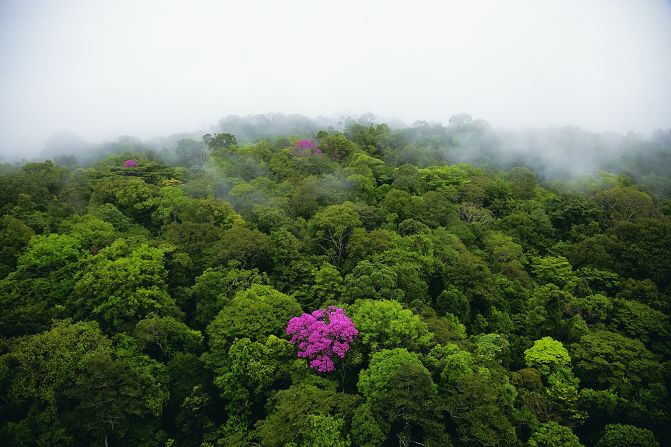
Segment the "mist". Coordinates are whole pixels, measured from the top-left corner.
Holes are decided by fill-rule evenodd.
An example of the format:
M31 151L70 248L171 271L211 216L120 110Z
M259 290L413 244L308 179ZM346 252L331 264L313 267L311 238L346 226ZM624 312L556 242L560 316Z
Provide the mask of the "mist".
M507 132L573 126L593 132L648 133L671 126L671 3L664 1L531 1L413 2L337 2L95 1L4 0L0 6L0 154L6 159L37 156L47 144L75 152L128 134L146 141L179 133L190 136L220 128L221 118L273 112L304 115L325 126L334 125L343 117L374 113L378 121L412 123L418 120L447 124L451 116L465 111ZM517 137L518 147L530 137Z

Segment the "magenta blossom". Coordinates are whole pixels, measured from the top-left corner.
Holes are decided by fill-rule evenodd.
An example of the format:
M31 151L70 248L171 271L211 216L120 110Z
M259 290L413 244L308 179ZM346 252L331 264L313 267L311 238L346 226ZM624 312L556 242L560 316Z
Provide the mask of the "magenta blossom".
M316 143L312 140L307 139L303 139L296 142L293 147L293 155L296 156L301 157L309 155L323 155L323 153L318 147Z
M358 334L358 332L350 318L346 316L342 308L330 306L326 309L318 309L309 314L305 313L299 317L295 317L290 320L287 327L287 335L291 335L291 344L298 344L298 357L309 359L311 368L321 372L331 372L335 369L334 361L335 357L343 359L350 347L349 345Z
M316 148L317 147L316 143L312 140L307 139L304 139L297 141L294 145L295 148L304 149L309 149L311 150Z
M133 168L138 166L138 164L135 160L129 159L124 162L122 166L125 168Z

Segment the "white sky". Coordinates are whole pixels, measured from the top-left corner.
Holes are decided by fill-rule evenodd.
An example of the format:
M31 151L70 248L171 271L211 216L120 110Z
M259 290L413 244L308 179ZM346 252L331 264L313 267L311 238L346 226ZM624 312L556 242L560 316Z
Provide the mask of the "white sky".
M576 125L594 130L640 131L671 127L671 2L659 0L569 0L317 1L252 1L0 0L0 153L39 149L47 137L59 131L72 131L94 141L123 134L150 137L203 128L229 114L278 112L334 116L371 112L382 118L397 118L410 123L419 119L445 122L454 113L467 112L502 128Z

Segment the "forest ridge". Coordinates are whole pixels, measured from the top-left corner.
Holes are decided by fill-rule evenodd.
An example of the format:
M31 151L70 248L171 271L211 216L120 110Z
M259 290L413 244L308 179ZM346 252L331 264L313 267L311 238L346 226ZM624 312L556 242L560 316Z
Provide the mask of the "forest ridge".
M465 114L453 117L448 126L420 122L401 129L367 120L347 120L339 128L289 117L226 118L216 132L202 136L174 136L149 144L128 137L87 151L52 142L51 160L0 165L0 444L9 446L314 447L447 446L613 447L671 445L671 332L671 132L659 132L651 138L592 134L573 128L515 134L498 130Z

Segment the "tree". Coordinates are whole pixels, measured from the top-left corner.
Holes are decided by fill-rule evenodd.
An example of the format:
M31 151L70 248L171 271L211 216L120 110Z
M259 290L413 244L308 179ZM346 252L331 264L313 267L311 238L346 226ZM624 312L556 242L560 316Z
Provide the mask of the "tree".
M509 343L506 337L495 333L491 333L489 334L480 334L473 337L472 339L475 345L474 353L483 359L489 362L497 362L500 364L504 363L510 354Z
M348 241L347 252L347 260L345 264L345 271L352 271L361 261L370 260L377 254L379 254L395 246L399 238L398 233L383 229L375 229L369 232L364 228L355 228L352 233Z
M77 275L86 263L89 257L88 253L83 251L79 240L69 235L50 234L34 236L29 242L25 252L18 258L16 270L0 281L0 301L3 310L0 314L0 333L4 336L13 336L34 333L47 329L54 318L63 317L69 297L73 294Z
M82 247L94 253L110 244L119 236L112 224L89 214L78 216L74 216L60 224L60 231L79 239Z
M620 334L603 330L592 330L581 338L579 342L571 346L571 350L577 375L585 385L598 389L613 389L625 395L633 393L647 383L661 382L661 366L656 360L655 356L638 340L631 339Z
M425 363L433 372L441 394L453 390L458 382L466 375L473 373L477 368L476 363L476 359L471 352L465 350L453 343L446 343L448 344L434 346L425 358Z
M602 212L594 202L590 198L580 195L561 194L551 199L548 204L548 215L553 225L565 235L569 233L570 229L575 225L584 225L599 219Z
M200 351L203 343L203 338L200 331L193 330L183 323L170 316L162 317L151 313L148 317L138 322L133 332L136 337L144 342L145 347L154 358L162 359L165 358L169 359L179 352L189 352L196 353Z
M9 439L11 445L21 445L27 433L38 444L76 445L107 444L139 444L157 428L153 423L160 414L168 396L165 386L163 365L138 352L130 345L115 345L103 335L94 322L72 324L66 321L56 324L51 330L35 335L16 339L8 352L0 357L0 369L3 373L1 381L11 409L12 418L5 421L1 430Z
M659 444L650 430L626 424L610 424L605 427L605 432L596 444L596 447L659 447Z
M314 285L312 289L313 298L315 306L319 306L328 301L334 301L339 298L344 289L343 279L336 267L333 264L325 263L314 273Z
M106 203L99 205L91 204L88 208L88 213L100 219L113 225L114 229L120 232L128 231L132 226L132 219L122 213L117 207L110 203Z
M512 279L522 280L520 281L529 280L523 267L526 263L526 258L522 247L514 242L512 237L494 231L490 231L485 234L483 242L486 253L486 258L489 262L492 272L501 273Z
M286 377L290 373L293 348L289 342L271 335L264 341L253 341L248 338L238 338L230 346L225 361L216 365L214 383L219 388L221 395L228 403L227 408L230 413L249 417L252 409L266 394L270 390L286 382Z
M422 191L433 191L452 192L454 188L458 188L470 183L469 174L462 166L449 166L444 165L440 166L431 166L419 169L418 171L422 186Z
M457 208L460 218L467 223L476 224L481 224L485 225L494 221L494 216L491 211L472 202L462 202Z
M269 412L268 416L258 423L253 436L259 440L261 445L269 447L281 447L290 442L295 442L299 441L314 429L313 422L313 417L318 415L331 416L337 420L343 418L356 404L361 399L357 396L341 393L337 393L333 387L322 382L318 385L307 383L297 384L283 390L278 391L267 404Z
M361 225L361 222L355 206L352 202L345 202L342 204L329 206L317 212L308 223L308 229L316 244L324 254L328 255L336 266L340 267L346 256L346 246L353 229Z
M28 244L29 240L35 235L34 231L22 221L10 215L6 215L0 218L0 278L4 277L15 269L19 255Z
M270 335L281 336L284 332L287 322L293 317L301 314L301 309L295 299L280 292L269 286L254 284L248 289L237 293L230 302L226 304L208 327L207 331L210 338L209 342L212 359L219 362L218 356L225 355L235 339L242 338L247 338L253 341L263 341Z
M386 437L385 433L383 429L372 413L370 405L363 403L355 409L352 417L351 432L352 439L356 445L363 447L381 447Z
M583 421L586 415L578 407L579 394L578 389L579 381L574 377L571 367L571 358L561 342L555 340L550 337L545 337L535 341L533 346L525 351L525 363L527 367L537 369L545 380L547 387L546 392L552 403L556 414L565 422L575 424Z
M533 261L532 267L533 273L539 283L544 284L554 284L560 287L565 286L573 277L573 268L567 259L563 257L557 257L547 256L549 257L535 258Z
M334 360L338 358L343 359L350 348L350 344L358 334L357 329L341 308L330 306L325 309L318 309L309 314L305 313L298 317L293 317L288 323L286 333L291 336L290 343L298 345L298 357L309 359L309 364L311 368L320 372L331 372L335 369Z
M468 298L456 287L450 284L447 289L443 290L436 299L435 308L438 313L449 313L455 315L462 322L468 322L470 315L470 307Z
M163 316L177 313L175 301L167 292L167 273L164 262L164 252L160 249L151 247L146 244L135 246L132 242L121 239L106 248L101 250L82 273L75 285L75 294L69 304L81 317L98 319L105 329L115 331L126 329L152 313Z
M416 308L429 302L428 289L430 280L436 278L438 265L430 255L431 242L428 235L420 234L406 237L402 241L406 247L384 251L379 257L379 261L389 266L396 275L396 286L402 290L406 302Z
M568 352L561 342L555 340L550 337L546 337L535 341L533 346L525 351L525 363L527 367L534 368L540 371L543 375L548 376L557 371L571 369L571 359Z
M350 123L345 130L345 134L349 139L357 144L371 154L382 154L391 144L391 129L385 124L359 123Z
M639 301L657 310L664 311L668 309L669 305L664 299L654 282L651 279L637 280L631 278L622 282L617 293L616 298Z
M309 418L309 428L305 433L303 442L299 445L302 447L350 447L351 443L348 435L343 434L345 422L342 418L336 418L326 415L311 415Z
M462 127L472 122L472 118L470 114L466 113L459 113L461 114L452 115L449 119L449 124L458 127Z
M525 167L513 167L508 174L508 179L511 184L512 191L515 197L520 199L527 200L533 197L534 188L538 185L538 181L534 172Z
M215 429L215 426L210 416L212 412L213 400L209 394L205 392L202 385L196 385L191 388L189 395L183 398L180 402L180 407L178 412L174 417L176 428L178 432L176 437L178 442L182 445L189 447L198 447L202 445L201 439L210 439Z
M671 255L671 222L667 220L641 218L634 222L618 222L611 231L610 243L605 247L608 252L616 261L611 269L624 277L629 277L637 279L644 279L648 278L654 281L661 291L671 284L671 263L667 262Z
M344 301L351 303L358 299L370 299L379 300L383 299L394 300L399 300L403 298L404 292L397 287L397 274L393 269L385 265L364 260L357 265L352 272L345 277L344 291L342 297Z
M457 236L444 229L437 229L433 235L433 257L438 261L437 266L445 286L453 285L460 290L468 297L471 313L489 313L491 307L498 298L500 291L494 277L485 262L478 256L468 250Z
M77 238L69 235L53 234L37 236L31 239L25 253L19 258L17 267L18 271L27 275L44 276L57 271L71 264L75 263L82 257L81 246Z
M42 163L27 163L19 168L16 172L7 172L0 177L0 188L3 192L0 202L0 208L4 208L9 204L17 204L22 197L29 199L39 209L43 211L47 208L47 204L57 198L63 191L67 180L71 177L67 168L56 166L50 159ZM23 220L21 216L15 216Z
M443 316L438 316L431 307L424 307L421 312L421 317L427 325L431 333L433 333L435 341L442 344L466 339L467 337L465 325L461 323L457 317L451 313L447 313Z
M595 195L595 200L602 207L609 218L614 221L620 221L633 220L637 218L649 216L652 210L653 202L651 197L645 193L629 187L618 187L600 192Z
M384 199L380 205L381 209L386 212L388 221L392 221L398 223L417 215L417 209L421 198L413 196L403 190L393 189L385 194Z
M459 216L453 202L453 197L448 191L429 191L422 194L422 201L418 203L419 207L417 219L432 228L445 227L459 223Z
M566 331L565 311L570 308L571 304L574 300L573 295L561 289L554 284L546 284L533 290L526 304L526 331L529 336L536 338L544 334L550 334L557 338L561 338Z
M177 186L166 186L159 189L158 196L155 200L156 206L151 217L158 226L171 223L177 223L183 221L188 210L191 204L191 200L186 195L183 189Z
M193 262L193 273L197 273L202 272L211 261L205 254L212 248L213 244L220 240L223 229L212 224L208 223L195 223L191 221L177 223L173 222L168 224L163 227L161 235L162 239L174 246L176 250L189 256Z
M203 142L207 145L208 149L212 151L224 149L231 149L237 147L237 142L236 138L233 134L227 133L217 133L213 135L207 134L203 136Z
M583 447L578 438L572 431L570 428L561 425L553 421L550 421L539 426L534 432L528 442L529 447Z
M406 130L373 124L371 116L336 124L345 130L319 132L320 124L303 118L268 116L224 119L219 132L199 141L168 137L160 150L129 136L91 149L75 163L0 163L0 446L75 446L250 447L364 447L574 445L621 441L634 445L652 432L660 444L671 438L669 391L671 260L671 132L648 139L595 135L573 129L508 135L480 121L459 120L449 126L419 122ZM569 158L599 161L586 167L612 170L577 177L564 169L572 163L527 152L528 140L558 143ZM593 157L612 148L617 157Z
M625 334L646 344L651 344L659 346L662 343L666 342L668 347L669 325L668 317L663 312L656 310L645 304L636 301L617 299L613 301L612 323L615 328L622 331Z
M343 135L339 133L329 134L320 132L318 135L319 141L319 146L328 157L332 160L339 163L343 161L354 149L356 146Z
M433 336L429 331L427 326L418 315L413 314L411 310L405 309L398 301L361 299L355 302L351 309L352 319L359 331L362 343L373 352L381 349L404 348L415 350L427 349L431 345Z
M575 314L580 315L583 320L589 325L593 325L600 322L605 322L607 318L611 313L613 309L613 302L607 296L600 294L595 294L580 298L575 298L568 303L567 312L570 314Z
M112 204L127 216L132 218L137 222L141 224L146 224L150 222L150 217L155 207L158 190L156 186L148 184L141 178L137 177L120 176L102 178L95 185L91 198L92 203L101 205L107 203Z
M469 446L507 446L520 444L511 421L513 410L512 404L516 396L514 388L501 373L484 368L464 374L459 377L447 396L445 405L448 413L456 425L456 430L462 445Z
M387 438L397 437L401 446L415 443L423 443L436 437L440 437L442 430L436 392L437 390L430 373L421 362L416 354L409 352L405 349L398 348L391 350L384 350L374 353L371 357L369 368L361 372L357 386L373 413L389 427L395 427Z
M255 229L250 229L240 226L234 226L224 232L220 240L214 243L208 251L210 256L210 267L215 267L219 265L224 265L233 260L240 262L242 268L260 268L265 269L269 267L271 249L270 240L268 236Z
M539 204L528 210L523 209L517 210L497 220L493 223L493 227L511 236L514 242L520 244L527 254L545 254L554 242L556 237L556 231L544 209Z
M248 270L240 268L239 264L233 263L226 267L209 268L196 278L195 283L191 288L191 298L195 305L194 320L203 327L207 326L228 302L240 291L247 289L254 284L266 284L268 280L266 275L262 274L256 269Z
M289 199L290 211L291 209L293 215L309 218L319 209L322 190L320 179L316 176L311 175L304 178L299 181L293 190L292 194Z

